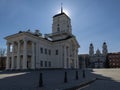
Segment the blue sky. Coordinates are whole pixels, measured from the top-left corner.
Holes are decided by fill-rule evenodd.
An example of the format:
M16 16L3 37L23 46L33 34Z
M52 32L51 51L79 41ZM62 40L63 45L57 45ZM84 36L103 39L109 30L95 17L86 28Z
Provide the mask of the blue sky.
M111 52L120 52L120 4L120 0L0 0L0 47L6 48L6 42L3 38L6 36L17 33L19 31L24 31L30 29L33 31L38 28L43 34L50 33L52 32L52 17L60 11L60 6L62 2L63 4L63 8L69 12L69 15L71 19L72 29L73 34L75 35L80 45L79 52L79 54L88 53L89 51L89 43L93 43L95 50L95 52L98 47L101 51L103 42L106 42L108 46L108 51Z

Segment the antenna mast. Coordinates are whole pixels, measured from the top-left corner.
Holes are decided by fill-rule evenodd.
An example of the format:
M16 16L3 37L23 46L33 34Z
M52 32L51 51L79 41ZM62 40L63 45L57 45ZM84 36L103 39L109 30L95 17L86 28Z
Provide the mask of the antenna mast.
M61 13L63 13L63 7L62 6L63 4L61 2Z

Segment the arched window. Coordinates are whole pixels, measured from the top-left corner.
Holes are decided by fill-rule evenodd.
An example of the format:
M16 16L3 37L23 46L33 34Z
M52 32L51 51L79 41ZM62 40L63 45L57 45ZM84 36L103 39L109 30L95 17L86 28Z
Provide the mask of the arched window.
M59 26L57 29L58 33L60 30Z

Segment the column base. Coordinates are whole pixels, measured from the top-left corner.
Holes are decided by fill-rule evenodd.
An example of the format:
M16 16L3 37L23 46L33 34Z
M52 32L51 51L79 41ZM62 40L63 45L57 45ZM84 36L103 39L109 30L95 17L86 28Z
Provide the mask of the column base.
M27 68L23 68L20 70L29 70Z
M5 71L10 71L10 69L5 69Z
M20 70L20 67L17 67L16 70Z
M34 67L29 68L33 70L36 68Z
M22 70L20 69L15 69L18 70Z
M13 71L17 70L15 68L11 68L12 72Z

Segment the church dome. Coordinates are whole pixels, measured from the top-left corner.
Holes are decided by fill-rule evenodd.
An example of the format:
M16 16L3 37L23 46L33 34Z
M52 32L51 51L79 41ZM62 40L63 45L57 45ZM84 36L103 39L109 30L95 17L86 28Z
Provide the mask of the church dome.
M105 45L106 43L107 42L102 43Z
M90 45L91 46L93 46L92 42Z
M99 49L98 50L97 48L96 55L100 55L101 53Z

